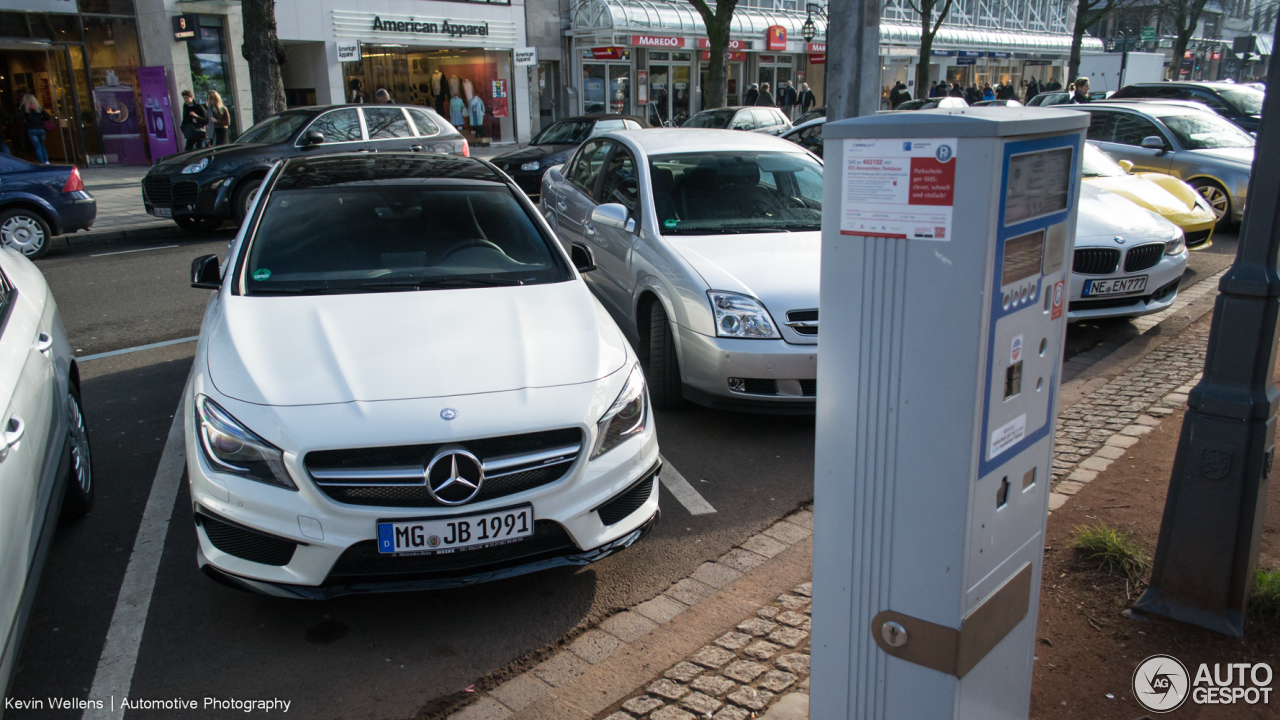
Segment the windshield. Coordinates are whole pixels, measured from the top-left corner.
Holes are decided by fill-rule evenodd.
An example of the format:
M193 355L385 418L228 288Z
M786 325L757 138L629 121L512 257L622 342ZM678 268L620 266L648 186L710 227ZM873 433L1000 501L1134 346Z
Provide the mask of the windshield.
M282 114L268 118L252 127L235 140L236 144L255 143L280 143L289 139L308 118L305 114Z
M683 126L691 128L727 128L736 111L731 109L725 109L698 113L689 119Z
M404 182L370 181L272 192L251 245L244 272L247 295L349 293L547 283L568 280L569 276L529 217L505 186L441 184L437 181Z
M547 127L536 136L531 144L536 145L571 144L579 144L584 142L590 135L594 120L575 120L557 122Z
M1229 88L1216 88L1218 93L1240 113L1248 115L1260 115L1262 111L1262 105L1265 98L1264 93L1250 87L1238 86Z
M1206 112L1194 112L1183 115L1166 115L1159 118L1167 126L1181 145L1188 150L1222 148L1252 148L1255 144L1254 138L1220 116Z
M818 231L821 226L823 164L808 154L772 151L743 151L739 152L708 152L654 156L650 160L654 202L662 234L718 234L778 231Z
M1083 155L1083 177L1115 177L1127 175L1117 163L1091 143L1086 143Z

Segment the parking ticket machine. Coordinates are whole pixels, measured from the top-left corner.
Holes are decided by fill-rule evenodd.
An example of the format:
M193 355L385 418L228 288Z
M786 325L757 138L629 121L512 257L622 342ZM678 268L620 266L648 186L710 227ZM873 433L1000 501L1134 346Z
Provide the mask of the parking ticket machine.
M820 306L822 333L818 376L811 718L1027 718L1029 709L1036 622L1073 244L1087 113L1069 110L997 107L884 114L828 123L824 128L824 202Z

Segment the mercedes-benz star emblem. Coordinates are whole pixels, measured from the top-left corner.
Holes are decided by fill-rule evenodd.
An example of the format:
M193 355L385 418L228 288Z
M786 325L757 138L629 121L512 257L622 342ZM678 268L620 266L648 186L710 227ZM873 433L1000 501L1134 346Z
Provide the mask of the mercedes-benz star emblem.
M458 414L456 410L452 408L446 408L440 411L440 417L446 421L450 421L456 418Z
M459 505L470 501L479 493L483 480L483 469L479 460L471 453L461 450L446 450L436 455L425 469L425 478L428 491L435 500L445 505Z

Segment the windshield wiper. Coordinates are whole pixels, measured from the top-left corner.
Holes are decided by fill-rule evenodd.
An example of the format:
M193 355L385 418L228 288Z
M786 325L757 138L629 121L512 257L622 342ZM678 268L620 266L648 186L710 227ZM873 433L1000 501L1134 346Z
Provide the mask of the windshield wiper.
M354 290L389 291L420 290L428 288L508 286L523 285L523 281L517 279L501 278L448 277L439 278L414 278L396 281L361 283L354 286Z
M332 294L346 292L343 289L324 286L296 286L292 287L266 287L250 288L250 295L295 295L318 294Z

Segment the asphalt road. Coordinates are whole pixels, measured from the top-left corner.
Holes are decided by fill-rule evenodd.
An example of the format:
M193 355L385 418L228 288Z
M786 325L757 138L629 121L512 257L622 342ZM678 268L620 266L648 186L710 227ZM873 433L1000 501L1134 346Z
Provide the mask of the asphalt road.
M559 570L460 590L346 598L320 603L265 598L230 590L207 579L196 569L194 528L184 478L173 509L130 691L130 698L281 698L293 701L292 714L308 718L407 718L488 674L554 643L579 626L649 598L812 498L813 419L736 414L695 408L658 414L657 424L664 455L717 511L694 517L664 490L661 523L643 543L587 568ZM84 362L82 372L98 493L92 514L59 529L44 575L10 696L18 698L88 698L135 538L195 346L188 343ZM201 254L224 252L230 235L198 240L176 233L172 240L62 250L38 262L54 290L76 354L82 356L197 335L208 293L188 288L190 259ZM1135 331L1126 320L1075 326L1068 333L1069 355ZM1193 254L1189 282L1226 267L1234 254L1234 238L1223 235L1210 251ZM45 710L7 713L6 718L81 717L79 712ZM132 712L127 717L192 717L206 713Z

